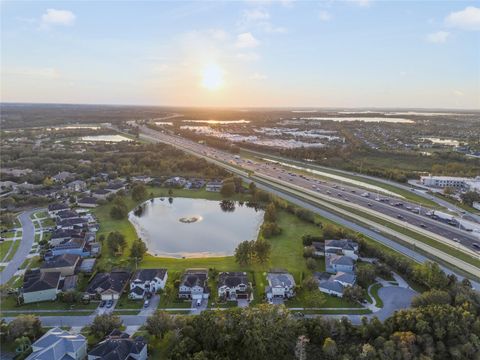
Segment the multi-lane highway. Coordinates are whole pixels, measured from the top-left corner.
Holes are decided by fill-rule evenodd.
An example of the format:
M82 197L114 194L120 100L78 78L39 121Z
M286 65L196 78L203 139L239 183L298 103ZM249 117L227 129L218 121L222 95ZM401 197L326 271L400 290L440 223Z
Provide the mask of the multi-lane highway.
M467 250L474 255L479 248L475 248L480 242L476 235L460 228L458 224L454 222L449 223L445 220L439 219L435 220L431 210L397 197L369 190L351 185L336 183L294 168L290 164L249 159L223 151L177 136L155 131L143 126L141 132L153 136L158 140L176 145L193 152L222 162L251 173L268 176L315 192L337 202L340 200L361 206L366 210L373 211L384 216L388 216L396 221L400 221L407 228L413 230L417 229L428 233L432 233L444 238L451 245Z

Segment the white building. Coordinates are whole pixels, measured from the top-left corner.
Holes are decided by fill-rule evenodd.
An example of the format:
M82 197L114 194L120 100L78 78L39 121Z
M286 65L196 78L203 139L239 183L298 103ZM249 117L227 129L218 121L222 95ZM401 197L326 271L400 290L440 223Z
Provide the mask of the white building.
M295 294L294 290L296 285L295 281L293 277L290 273L284 272L271 272L267 274L268 287L267 285L266 290L266 295L268 300L270 301L274 298L278 298L285 299L292 298Z
M129 297L132 299L143 299L147 293L156 293L159 289L164 289L168 276L167 269L143 269L135 272L130 283L130 290Z
M473 178L456 177L446 176L433 176L422 176L420 179L421 184L428 187L438 188L442 188L449 187L461 190L472 191L480 191L480 176Z
M191 299L195 300L208 299L209 295L208 282L208 269L187 269L184 274L181 281L179 288L178 297L181 299Z

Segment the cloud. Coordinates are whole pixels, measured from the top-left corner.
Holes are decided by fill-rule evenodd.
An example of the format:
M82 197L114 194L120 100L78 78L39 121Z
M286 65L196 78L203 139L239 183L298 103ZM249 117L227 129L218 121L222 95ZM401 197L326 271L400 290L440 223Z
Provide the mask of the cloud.
M255 73L250 76L250 79L255 80L263 80L267 79L267 76L263 74L257 73Z
M453 92L453 96L454 95L458 97L460 97L464 96L464 93L462 91L458 90L454 90Z
M206 32L215 40L218 40L222 41L227 39L229 37L227 32L225 30L221 29L211 29Z
M369 7L371 5L372 1L370 0L347 0L349 1L356 4L357 6L364 7Z
M480 30L480 8L470 6L463 9L465 10L450 13L445 19L445 22L448 26L465 30Z
M236 54L236 56L239 60L247 62L250 62L258 60L260 57L257 53L253 52L242 52L244 53L240 53Z
M328 11L322 10L318 13L318 16L320 20L325 22L331 20L332 16Z
M76 17L73 12L67 10L47 9L47 11L42 15L41 20L41 26L45 27L57 25L68 26L74 25Z
M237 40L235 46L238 48L252 48L256 47L261 43L249 32L245 32L247 33L242 33L238 35L237 36Z
M428 34L426 37L426 40L431 43L437 43L435 44L445 43L448 39L450 35L450 33L445 31L439 31L437 32Z
M259 9L256 9L252 10L245 10L243 14L244 18L251 21L266 20L270 18L270 16L268 12Z

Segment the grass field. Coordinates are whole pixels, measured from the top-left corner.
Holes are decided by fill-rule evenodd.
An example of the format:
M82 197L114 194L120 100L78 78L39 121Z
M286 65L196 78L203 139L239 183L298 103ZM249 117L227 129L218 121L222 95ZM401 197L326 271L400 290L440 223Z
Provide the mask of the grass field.
M3 261L4 258L12 246L13 245L13 241L4 241L0 243L0 262Z
M10 261L13 257L15 254L17 250L20 245L20 240L15 240L17 241L14 241L12 250L10 252L5 260L6 261Z
M383 286L379 283L375 284L374 284L371 289L371 293L376 302L376 307L381 308L383 308L383 302L381 298L379 297L378 292L378 290Z

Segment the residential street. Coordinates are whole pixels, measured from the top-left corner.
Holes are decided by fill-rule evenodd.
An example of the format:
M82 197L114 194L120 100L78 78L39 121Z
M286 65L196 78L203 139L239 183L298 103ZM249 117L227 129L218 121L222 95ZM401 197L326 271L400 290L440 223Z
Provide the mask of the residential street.
M35 234L35 229L32 220L30 219L30 215L37 211L41 211L41 209L35 209L26 211L19 215L19 219L23 229L21 242L15 254L12 259L5 268L0 274L0 285L2 285L9 281L27 257L31 249L34 242Z

